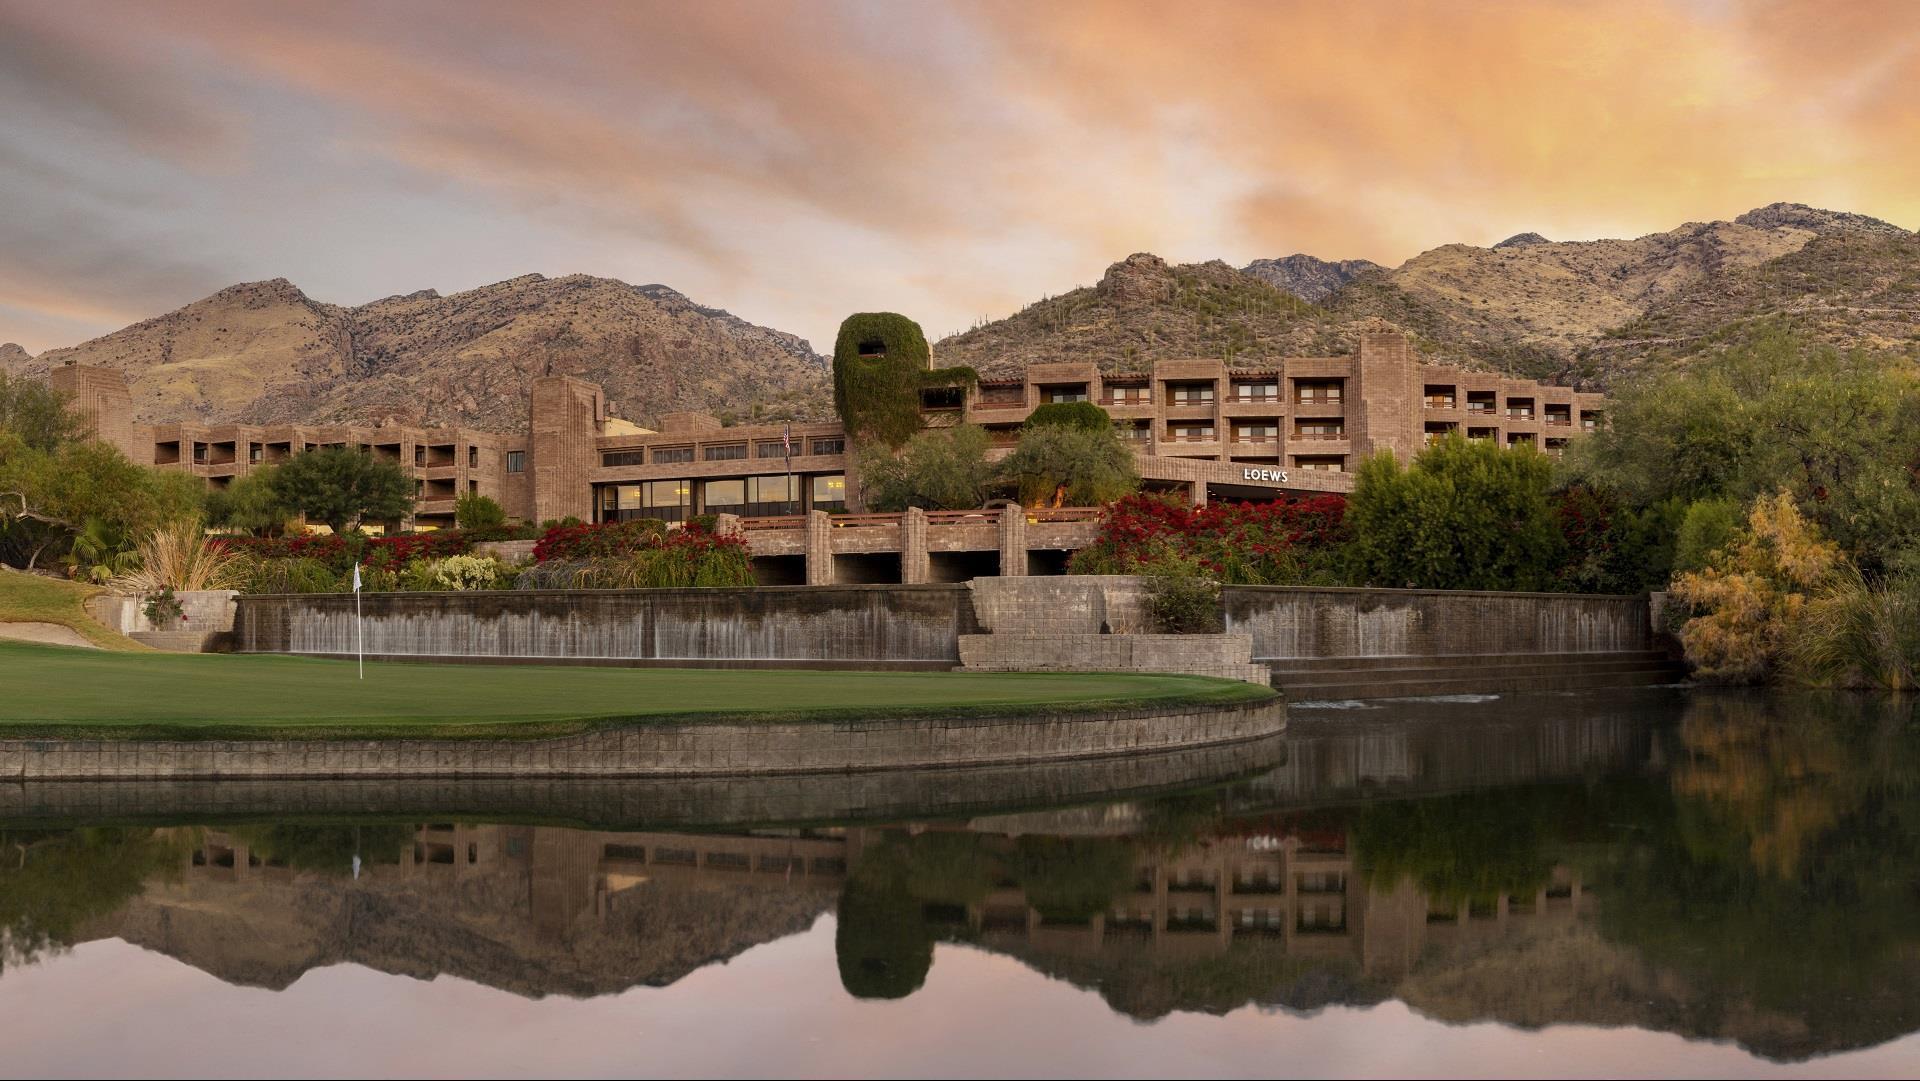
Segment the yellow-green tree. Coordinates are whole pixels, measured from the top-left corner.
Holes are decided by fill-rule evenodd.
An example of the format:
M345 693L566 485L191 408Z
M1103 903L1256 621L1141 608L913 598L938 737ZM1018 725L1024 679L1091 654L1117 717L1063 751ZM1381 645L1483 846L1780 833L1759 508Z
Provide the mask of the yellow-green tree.
M1839 547L1822 536L1818 528L1800 514L1791 493L1784 491L1754 501L1744 529L1735 541L1715 554L1704 571L1681 573L1672 585L1675 598L1694 612L1678 633L1690 662L1701 676L1734 682L1756 682L1776 672L1785 657L1791 635L1811 598L1844 563Z

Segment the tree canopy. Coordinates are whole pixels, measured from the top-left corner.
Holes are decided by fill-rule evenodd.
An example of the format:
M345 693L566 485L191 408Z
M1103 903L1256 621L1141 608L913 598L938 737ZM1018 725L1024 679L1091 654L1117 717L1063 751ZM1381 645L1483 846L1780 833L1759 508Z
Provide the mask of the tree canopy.
M1387 587L1504 590L1543 590L1553 587L1555 572L1564 563L1565 541L1557 525L1551 500L1552 463L1531 447L1501 448L1490 440L1470 441L1453 434L1429 447L1405 467L1389 452L1375 455L1362 464L1346 512L1353 539L1350 554L1355 577L1362 583Z
M270 489L284 507L327 525L337 535L356 529L365 520L397 520L410 514L414 506L413 483L397 463L376 457L366 450L346 447L329 447L294 456L276 468Z
M1671 369L1614 392L1610 427L1574 443L1568 462L1569 474L1614 486L1645 505L1666 500L1732 499L1742 504L1784 488L1801 510L1871 574L1885 570L1920 531L1920 373L1899 357L1841 350L1775 330L1685 368Z
M861 456L860 472L869 508L889 513L915 507L932 510L976 508L983 505L994 489L997 470L987 459L989 440L986 430L974 425L960 425L952 428L928 430L913 436L896 454L880 447L871 448Z
M1056 424L1025 427L1014 451L1001 464L1002 473L1017 489L1022 503L1031 506L1050 502L1054 505L1093 506L1112 502L1138 489L1139 477L1135 454L1111 424L1096 428Z

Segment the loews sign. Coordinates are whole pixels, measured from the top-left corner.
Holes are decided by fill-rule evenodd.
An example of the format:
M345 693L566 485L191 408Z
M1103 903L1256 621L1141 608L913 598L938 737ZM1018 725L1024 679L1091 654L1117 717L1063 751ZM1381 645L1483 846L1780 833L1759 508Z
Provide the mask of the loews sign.
M1265 468L1244 468L1242 477L1247 480L1279 484L1288 483L1288 475L1286 470Z

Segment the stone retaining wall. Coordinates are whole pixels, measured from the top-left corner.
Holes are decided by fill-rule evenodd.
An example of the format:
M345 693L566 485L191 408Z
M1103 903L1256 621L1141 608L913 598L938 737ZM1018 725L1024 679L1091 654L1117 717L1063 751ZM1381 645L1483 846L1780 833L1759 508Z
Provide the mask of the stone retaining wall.
M652 664L666 666L729 666L947 669L958 663L958 637L976 628L963 585L695 589L372 593L362 596L366 655L371 658ZM357 650L354 597L340 594L241 597L236 627L239 651L351 656Z
M1252 634L1254 659L1260 662L1293 659L1640 652L1653 647L1647 597L1495 592L1238 586L1223 589L1226 630Z
M0 785L0 821L99 824L122 820L204 821L232 817L334 816L365 815L432 821L451 818L564 820L609 828L736 827L788 823L954 817L1021 806L1056 806L1093 800L1108 801L1233 779L1273 767L1286 759L1285 736L1276 735L1243 742L1157 752L997 766L843 773L657 778L389 778L238 780L39 781Z
M1137 709L1072 715L878 720L842 723L648 724L546 740L431 739L411 740L0 740L0 781L433 777L471 778L654 777L806 773L1028 763L1164 751L1245 741L1278 734L1285 728L1285 705L1277 699L1220 708Z

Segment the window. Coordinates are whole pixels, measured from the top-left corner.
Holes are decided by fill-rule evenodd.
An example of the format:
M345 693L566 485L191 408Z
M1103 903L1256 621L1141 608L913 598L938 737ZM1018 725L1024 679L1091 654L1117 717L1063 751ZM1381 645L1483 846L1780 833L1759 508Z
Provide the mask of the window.
M785 443L777 441L761 442L756 446L756 456L763 459L785 457L787 453Z
M745 443L724 445L710 445L703 448L704 459L708 461L721 461L745 459L747 455L747 448Z
M754 516L778 516L798 513L800 508L799 497L800 483L797 477L783 475L779 476L759 476L747 478L747 500L745 513Z
M810 496L812 509L833 513L844 512L846 505L846 480L843 474L829 474L810 477Z
M1426 409L1450 410L1456 407L1455 387L1443 385L1426 385L1424 393L1424 405Z
M468 484L468 492L471 494L478 494L478 481L473 479L469 479Z
M1085 384L1074 385L1045 387L1042 392L1043 400L1048 403L1063 403L1082 402L1088 399L1087 389Z
M1170 385L1172 405L1202 405L1212 403L1215 399L1215 386L1211 383L1187 383Z
M479 447L472 445L468 446L468 468L478 468L479 464Z
M602 466L634 466L643 465L645 460L645 453L642 448L602 452L601 461Z
M597 486L601 521L611 521L649 518L671 521L685 520L690 509L691 482L684 480L670 480L630 484Z
M710 513L739 513L741 508L746 502L746 481L742 479L709 480L702 484L701 500L703 509Z
M262 461L262 445L255 443L248 443L248 459L251 464L256 464Z
M525 469L525 463L526 451L515 450L506 452L505 459L505 471L510 474L524 473Z
M653 452L653 460L655 464L688 463L693 461L693 449L690 445L682 447L655 448Z
M811 440L810 451L811 455L836 455L845 453L845 437L824 437Z
M1340 422L1320 422L1318 423L1301 423L1296 426L1296 438L1307 440L1328 440L1344 438L1344 425Z
M949 410L962 408L965 400L965 388L957 386L925 388L921 392L921 405L924 410Z
M1296 381L1296 403L1309 405L1341 402L1343 395L1343 384L1338 381L1303 381Z
M207 444L196 442L193 446L193 459L195 464L206 464L208 457L208 449Z
M1243 402L1257 402L1274 401L1278 399L1278 384L1275 382L1235 383L1235 400Z
M1245 424L1236 426L1234 433L1234 440L1240 442L1264 442L1278 439L1278 424L1264 423L1262 424Z
M1524 420L1532 419L1534 415L1534 404L1531 398L1514 398L1508 400L1507 412L1509 419Z
M1120 386L1107 386L1106 391L1106 402L1110 404L1143 404L1150 401L1150 391L1146 385L1122 385Z
M1210 441L1215 438L1215 428L1211 425L1177 425L1170 428L1170 440L1176 442L1197 442Z

